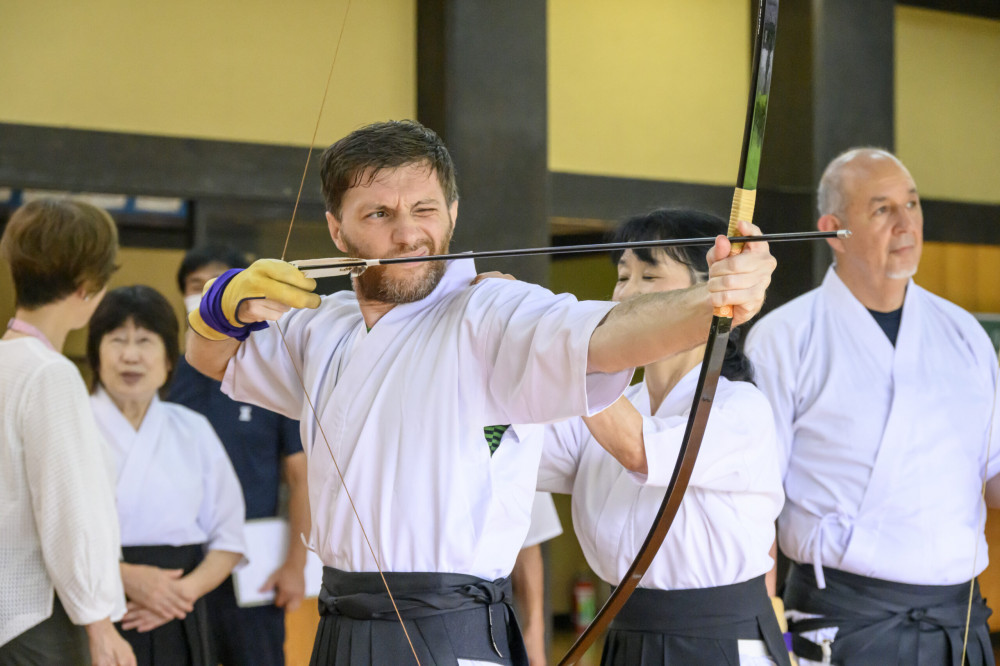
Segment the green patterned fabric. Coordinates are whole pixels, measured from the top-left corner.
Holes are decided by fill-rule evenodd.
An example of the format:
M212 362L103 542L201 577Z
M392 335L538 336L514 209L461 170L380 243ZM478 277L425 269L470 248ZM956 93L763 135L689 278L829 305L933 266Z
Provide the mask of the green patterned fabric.
M484 427L484 433L491 455L496 451L500 444L501 439L505 431L509 428L509 424L507 425L496 425Z

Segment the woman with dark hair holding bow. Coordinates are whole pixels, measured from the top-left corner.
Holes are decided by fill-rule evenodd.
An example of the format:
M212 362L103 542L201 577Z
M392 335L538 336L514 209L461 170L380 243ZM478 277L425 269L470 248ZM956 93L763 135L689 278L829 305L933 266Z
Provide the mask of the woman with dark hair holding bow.
M602 658L602 664L712 666L719 664L764 665L790 663L765 584L765 575L774 565L769 552L775 536L774 522L784 503L773 420L767 401L752 383L752 370L739 345L738 328L731 335L709 422L691 481L671 529L646 574L611 625ZM630 387L622 398L599 414L546 426L538 490L571 493L575 530L590 566L604 580L617 585L637 553L660 506L682 442L705 350L705 344L645 366L643 381ZM625 306L646 294L687 288L706 279L707 265L704 247L673 247L622 251L613 256L619 274L613 297ZM662 209L624 221L615 234L614 242L714 236L726 233L724 221L698 211Z

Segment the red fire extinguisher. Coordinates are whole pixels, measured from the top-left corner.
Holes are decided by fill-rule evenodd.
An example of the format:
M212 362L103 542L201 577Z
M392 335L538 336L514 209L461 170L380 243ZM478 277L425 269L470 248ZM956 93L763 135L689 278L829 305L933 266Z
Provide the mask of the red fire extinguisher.
M573 615L575 631L580 635L594 619L596 612L596 601L594 585L589 578L581 574L575 578L573 589Z

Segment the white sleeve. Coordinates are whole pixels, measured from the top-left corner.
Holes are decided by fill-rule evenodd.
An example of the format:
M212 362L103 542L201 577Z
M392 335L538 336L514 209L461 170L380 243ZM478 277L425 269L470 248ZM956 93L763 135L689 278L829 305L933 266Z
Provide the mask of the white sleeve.
M119 525L106 444L99 432L90 407L85 387L77 369L63 358L43 364L37 371L22 399L20 431L24 434L24 460L36 527L47 572L69 617L74 624L85 625L107 618L118 621L125 612L125 597L119 569L121 554Z
M206 420L199 429L199 437L202 441L203 479L204 494L197 521L199 525L208 536L206 550L217 550L245 554L247 549L244 535L245 503L240 483L230 460L219 438Z
M530 527L522 549L542 543L562 534L563 529L551 494L543 492L536 492L532 506Z
M608 302L588 301L581 302L569 295L555 295L543 288L518 282L488 280L478 285L478 305L483 321L484 330L474 330L480 352L492 370L488 379L487 399L504 420L514 423L547 423L572 417L597 413L616 401L628 386L632 373L631 369L611 374L587 372L590 339L595 329L616 304Z
M590 434L579 417L544 426L543 431L543 443L536 488L543 492L571 494L577 473L585 439Z
M222 383L222 392L235 400L256 405L294 419L300 419L304 396L301 380L303 368L305 325L313 311L305 310L293 310L276 322L270 322L267 328L252 332L242 343L227 367ZM284 341L278 330L279 325L284 335Z
M980 468L986 465L986 479L989 480L1000 473L1000 391L998 391L998 381L1000 381L1000 363L998 363L997 353L989 336L978 321L973 321L970 332L969 343L976 357L976 361L986 374L989 380L988 385L992 393L992 415L989 421L992 430L987 433L987 441L983 456L989 455L988 462L981 459Z
M998 380L998 363L994 362L991 366L991 371L993 390L993 414L991 418L992 431L988 433L989 440L987 448L990 452L987 468L987 480L991 479L998 474L1000 474L1000 393L997 386Z
M773 465L773 444L775 433L772 415L764 396L748 385L716 397L696 462L689 482L689 486L722 492L747 492L757 477L754 461L759 458L762 451L767 451L767 462ZM646 485L664 487L668 485L676 464L687 421L686 415L666 418L643 417L643 433L648 469L647 475L631 474L634 479Z
M783 330L776 326L771 326L766 318L751 329L746 339L745 352L753 367L755 383L770 404L778 444L780 473L783 480L786 473L791 453L795 415L795 395L797 390L796 367L793 357L796 342L792 334L780 335Z

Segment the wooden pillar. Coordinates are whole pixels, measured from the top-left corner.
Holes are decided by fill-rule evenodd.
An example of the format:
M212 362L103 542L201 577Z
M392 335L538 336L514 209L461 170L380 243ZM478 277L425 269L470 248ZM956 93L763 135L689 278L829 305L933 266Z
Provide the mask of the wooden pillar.
M853 146L868 145L894 150L894 0L815 0L811 2L788 1L780 5L773 79L757 205L761 226L769 231L789 231L812 227L817 218L815 190L825 165L840 153ZM819 284L831 260L828 246L818 243L771 248L780 264L769 294L769 306L773 307Z
M460 197L459 214L452 248L456 251L542 246L549 243L547 137L546 0L524 0L514 3L499 3L488 0L418 0L418 119L439 133L449 147L457 168ZM548 260L545 256L481 262L478 268L504 270L532 283L548 283Z

